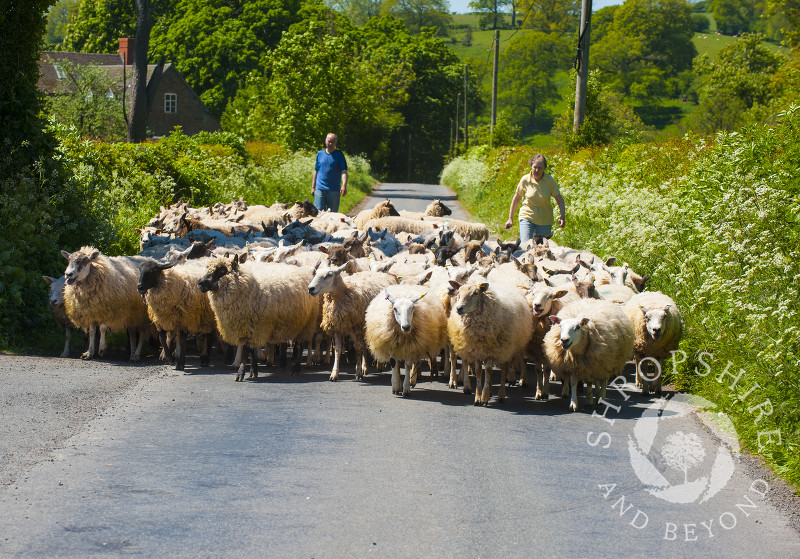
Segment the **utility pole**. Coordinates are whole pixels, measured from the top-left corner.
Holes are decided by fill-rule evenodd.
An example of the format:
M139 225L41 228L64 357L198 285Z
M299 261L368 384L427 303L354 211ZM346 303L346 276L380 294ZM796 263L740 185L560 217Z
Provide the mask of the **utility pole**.
M408 160L407 181L411 183L411 154L412 138L412 134L413 133L409 132L408 137Z
M453 139L453 120L451 117L450 122L450 139L449 156L448 160L452 160L453 158L453 146L454 148Z
M498 67L499 63L499 45L500 33L499 29L495 29L494 42L494 59L492 81L491 113L490 132L490 147L493 147L494 129L496 122L497 100Z
M459 125L459 109L461 92L458 92L457 97L456 109L455 126L455 140L454 144L456 154L458 151L458 147Z
M581 22L575 66L578 73L576 85L575 108L573 126L573 131L577 133L584 120L587 88L590 34L590 22L592 6L592 0L582 0L582 7Z
M468 86L467 79L468 65L465 64L464 73L464 123L465 151L469 149L468 118L467 102L468 94Z

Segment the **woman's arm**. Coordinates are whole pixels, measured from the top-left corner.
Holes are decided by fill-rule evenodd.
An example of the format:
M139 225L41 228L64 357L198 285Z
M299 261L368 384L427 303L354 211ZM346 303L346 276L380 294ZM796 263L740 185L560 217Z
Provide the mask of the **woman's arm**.
M510 229L513 225L513 217L521 200L522 196L522 192L518 189L517 189L511 203L508 220L505 225L505 229Z
M552 197L555 199L560 211L560 218L558 219L558 223L561 228L563 228L565 224L565 205L563 197L559 194L557 194Z

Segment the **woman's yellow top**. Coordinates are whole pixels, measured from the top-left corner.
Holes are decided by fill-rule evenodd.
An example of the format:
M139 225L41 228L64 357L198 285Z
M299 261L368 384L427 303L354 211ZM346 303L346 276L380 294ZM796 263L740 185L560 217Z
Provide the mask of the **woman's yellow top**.
M525 219L536 225L554 225L553 207L550 198L560 193L557 183L551 175L545 173L539 182L534 179L531 172L521 178L514 195L521 192L523 197L519 213L519 219Z

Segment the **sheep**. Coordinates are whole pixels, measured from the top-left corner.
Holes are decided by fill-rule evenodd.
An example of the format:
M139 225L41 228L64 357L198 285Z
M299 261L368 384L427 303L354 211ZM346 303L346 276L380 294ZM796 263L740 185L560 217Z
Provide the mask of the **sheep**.
M677 350L682 335L683 323L679 310L673 299L660 292L646 292L632 296L623 309L633 325L635 335L633 353L636 364L637 385L641 382L643 394L649 394L651 381L646 374L642 374L640 367L643 361L650 361L656 365L656 376L652 381L655 385L655 394L661 395L661 366L660 361L670 356L672 351Z
M462 237L466 240L487 240L489 237L489 231L487 226L483 223L471 222L455 219L430 216L424 216L423 221L428 222L430 228L430 223L434 223L454 229Z
M65 358L69 357L72 330L77 327L69 318L64 307L64 298L65 276L58 278L47 276L42 277L49 286L49 307L53 318L56 323L65 333L65 345L60 357Z
M543 346L545 355L550 366L561 378L564 383L569 379L571 392L570 408L573 412L578 410L577 387L578 380L601 383L601 398L605 393L605 387L609 378L622 370L632 353L634 341L633 325L621 307L611 302L592 299L582 299L566 306L555 316L550 316L552 327L544 338ZM590 391L589 404L593 405L593 396Z
M442 217L451 215L452 211L449 207L442 203L440 199L434 199L428 206L425 211L425 215Z
M501 383L498 397L501 402L505 399L505 378L509 363L523 353L531 334L530 308L520 290L509 284L471 281L463 285L451 281L452 288L458 289L448 321L448 336L456 354L468 362L484 362L485 374L482 390L480 386L482 374L479 366L476 371L475 405L487 405L491 395L491 376L493 363L501 366ZM464 391L469 391L469 383L466 377L464 381Z
M391 216L399 216L400 214L390 200L388 199L377 204L371 209L361 211L353 220L357 228L363 230L367 228L365 224L372 219Z
M89 344L87 350L81 355L81 359L92 359L97 354L102 356L106 349L106 332L128 329L131 353L130 361L140 360L144 340L153 326L136 288L139 272L137 264L144 260L139 257L125 256L107 257L91 246L85 246L71 254L62 250L61 254L68 260L65 276L64 303L68 317L75 325L89 332ZM96 326L100 331L99 347L96 346ZM139 334L138 344L136 338Z
M429 359L432 377L436 372L436 357L447 341L447 317L441 301L435 297L425 297L430 289L422 286L398 285L388 287L372 300L366 310L365 321L366 342L372 354L380 361L388 361L394 359L392 375L392 393L409 396L411 384L411 370L415 363L423 359ZM400 375L400 361L405 361L406 374L401 383Z
M307 198L302 202L298 201L290 208L287 211L292 221L302 219L309 217L317 217L320 211L314 206L313 202L310 202Z
M364 223L361 229L386 230L395 235L399 235L403 233L409 233L415 236L420 235L432 229L439 229L444 223L443 219L441 224L428 222L423 220L399 216L387 216L370 219ZM439 218L430 218L433 219L441 219Z
M185 370L186 333L193 333L198 336L201 366L207 366L209 362L208 338L215 330L215 318L207 296L198 288L198 280L204 275L208 259L199 259L187 260L188 254L182 254L175 261L164 263L149 259L141 264L137 290L147 305L148 314L158 330L164 349L168 351L165 333L170 332L177 334L175 370Z
M311 297L323 294L323 304L321 325L324 332L334 338L335 350L334 364L330 376L330 381L337 381L339 377L340 360L343 343L348 338L356 350L356 377L361 379L366 372L366 364L364 332L365 313L369 304L381 290L397 282L393 276L379 272L366 271L347 276L342 275L348 263L338 267L318 266L315 270L314 276L307 285L307 290Z
M217 330L225 343L247 346L251 359L251 378L257 378L258 374L255 351L263 345L281 343L293 340L300 342L311 340L317 329L319 318L319 305L306 289L313 275L312 269L278 263L241 263L234 257L230 259L213 258L208 262L205 273L198 281L199 290L208 294L209 302L214 313ZM244 360L237 371L236 381L244 381ZM292 372L299 373L301 352L298 352Z
M610 301L620 305L624 305L636 294L631 288L626 285L610 284L608 285L595 286L595 291L598 298Z

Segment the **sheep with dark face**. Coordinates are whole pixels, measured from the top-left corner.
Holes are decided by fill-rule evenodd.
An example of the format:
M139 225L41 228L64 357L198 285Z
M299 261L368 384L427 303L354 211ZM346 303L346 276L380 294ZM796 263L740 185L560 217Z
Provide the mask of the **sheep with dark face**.
M400 216L400 214L388 198L387 200L378 203L372 208L367 210L363 210L354 218L354 222L357 228L362 230L366 230L365 224L372 219L393 216Z
M421 360L428 359L430 363L432 376L436 374L436 357L447 341L447 318L441 301L435 296L425 297L429 291L429 287L412 285L398 285L387 287L371 301L366 311L365 322L366 342L373 355L380 361L385 362L394 359L392 375L392 393L408 396L411 387L412 367ZM406 370L405 378L401 381L400 362L405 362Z
M65 275L64 303L67 315L72 322L89 333L89 346L80 358L91 359L98 355L102 356L106 349L106 333L126 329L129 335L132 361L139 361L144 341L153 328L146 309L136 289L139 272L138 265L145 259L134 256L106 257L93 247L86 246L70 254L62 250L62 254L68 261ZM97 347L96 328L100 331L99 347Z
M206 272L198 281L199 289L208 295L210 305L214 313L217 329L224 342L229 344L246 346L251 359L251 378L257 378L256 350L265 345L295 341L299 343L311 342L319 324L319 304L308 292L307 287L313 276L312 269L279 263L241 263L235 258L212 258L207 265ZM298 352L293 368L294 373L299 372L302 352ZM237 373L236 381L244 380L244 359Z
M672 298L660 292L644 292L630 298L623 309L632 322L635 335L633 352L636 363L637 385L641 385L644 395L649 393L651 384L655 385L654 391L657 395L661 395L661 362L677 350L682 335L683 323L679 309ZM644 363L653 363L656 367L656 379L650 380L648 373L642 374L641 369Z
M72 330L77 327L68 317L64 305L64 299L65 277L55 278L56 277L43 276L43 278L49 286L49 307L53 318L56 323L65 333L65 345L60 357L63 358L69 357Z
M184 370L187 333L193 333L197 336L201 366L207 366L209 362L208 338L215 330L215 318L206 294L200 291L198 281L205 274L208 258L187 260L188 253L180 256L174 261L164 263L150 258L141 264L137 290L147 305L148 314L158 330L163 348L168 352L166 333L176 334L176 370Z

